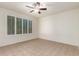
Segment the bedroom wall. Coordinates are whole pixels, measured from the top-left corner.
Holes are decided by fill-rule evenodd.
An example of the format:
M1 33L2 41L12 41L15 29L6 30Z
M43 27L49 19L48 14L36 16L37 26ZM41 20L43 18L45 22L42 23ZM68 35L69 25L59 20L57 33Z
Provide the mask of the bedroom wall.
M24 14L20 13L10 10L2 8L0 8L0 47L3 46L15 43L24 41L37 38L38 31L37 26L38 28L38 22L36 17L31 16L27 14ZM33 33L31 34L21 34L11 35L7 35L7 15L15 16L18 17L25 18L29 20L32 20L33 24L32 26L33 30Z
M69 44L77 46L79 46L79 8L77 9L75 9L67 11L62 12L54 15L50 15L39 19L39 38L45 39L58 42Z

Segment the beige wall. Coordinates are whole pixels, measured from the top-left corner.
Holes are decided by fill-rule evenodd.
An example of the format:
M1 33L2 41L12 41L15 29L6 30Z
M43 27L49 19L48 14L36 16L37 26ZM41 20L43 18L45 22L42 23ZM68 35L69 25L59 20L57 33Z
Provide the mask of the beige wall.
M38 23L38 22L37 18L34 17L29 15L29 16L24 14L13 11L6 9L0 8L0 47L3 46L15 43L28 40L37 38L37 33L38 35L37 31L38 33L38 27L37 29L38 25L37 27ZM7 15L10 15L18 17L25 18L29 20L32 20L33 22L33 33L31 34L21 34L11 35L7 35Z
M79 9L75 9L73 10L67 11L57 14L44 17L39 19L39 38L41 38L54 41L65 43L73 45L79 46Z

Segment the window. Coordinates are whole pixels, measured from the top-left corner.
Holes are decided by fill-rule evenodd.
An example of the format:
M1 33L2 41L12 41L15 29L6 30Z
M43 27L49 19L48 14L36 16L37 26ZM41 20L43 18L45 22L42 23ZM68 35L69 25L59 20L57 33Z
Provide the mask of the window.
M30 19L29 24L29 33L32 33L32 21Z
M27 33L27 20L25 19L23 19L23 34Z
M15 17L13 16L7 16L7 33L8 35L15 34Z
M22 34L22 19L20 18L16 18L16 34Z
M30 20L19 18L17 17L16 19L15 18L14 16L7 16L7 33L8 35L14 35L14 34L27 34L27 33L32 33L32 21ZM15 31L17 31L15 32ZM15 21L16 20L16 21Z

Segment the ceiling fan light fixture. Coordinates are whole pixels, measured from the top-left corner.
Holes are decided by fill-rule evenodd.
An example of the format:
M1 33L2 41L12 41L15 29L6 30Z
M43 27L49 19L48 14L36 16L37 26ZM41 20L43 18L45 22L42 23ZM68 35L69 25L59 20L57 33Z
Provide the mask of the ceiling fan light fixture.
M40 10L36 9L33 11L37 12Z

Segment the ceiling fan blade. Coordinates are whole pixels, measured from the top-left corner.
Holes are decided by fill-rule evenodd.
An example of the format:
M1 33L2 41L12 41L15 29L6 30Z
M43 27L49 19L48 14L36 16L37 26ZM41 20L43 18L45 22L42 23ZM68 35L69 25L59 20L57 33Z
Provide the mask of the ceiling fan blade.
M40 8L40 10L47 10L47 8Z
M33 7L26 5L26 7L33 9L35 9Z
M31 10L30 13L34 12L34 10Z

